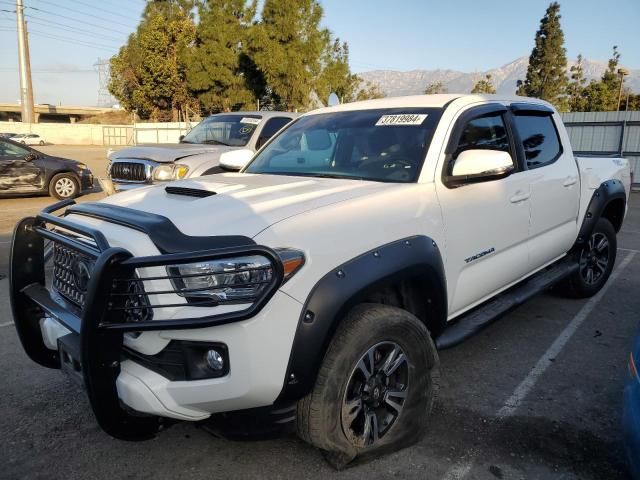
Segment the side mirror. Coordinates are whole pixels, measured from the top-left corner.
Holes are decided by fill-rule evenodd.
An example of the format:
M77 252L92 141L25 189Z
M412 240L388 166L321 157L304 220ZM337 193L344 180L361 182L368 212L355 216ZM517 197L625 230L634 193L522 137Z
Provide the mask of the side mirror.
M245 167L249 161L253 158L254 152L249 149L239 149L225 152L220 156L219 161L219 166L226 170L238 171Z
M451 177L448 179L451 183L459 185L467 183L472 183L499 179L510 175L514 168L514 163L509 153L503 151L479 149L472 149L461 152L454 161Z
M30 162L36 160L38 157L38 155L34 153L28 153L24 158L24 160Z
M179 138L179 143L181 143L185 137L185 135L180 135Z

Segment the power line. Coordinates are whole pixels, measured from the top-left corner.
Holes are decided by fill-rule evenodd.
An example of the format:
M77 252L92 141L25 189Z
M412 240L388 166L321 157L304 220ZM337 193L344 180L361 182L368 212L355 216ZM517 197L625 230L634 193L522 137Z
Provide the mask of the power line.
M118 42L122 42L122 39L94 32L69 25L62 23L44 19L40 17L35 17L30 14L25 16L29 19L28 22L47 27L49 27L49 24L57 26L51 28L66 30L72 32L84 33L88 34L92 37L102 37L102 39L111 40Z
M30 30L28 35L33 35L45 38L48 38L76 45L79 45L94 48L111 52L117 51L117 47L99 44L94 43L82 40L72 39L68 37L62 37L43 32Z
M36 0L39 2L54 6L58 9L62 9L65 10L82 15L88 16L94 18L95 18L95 15L88 13L72 8L62 6L48 0ZM109 23L118 25L123 26L130 29L133 26L113 20L109 20ZM27 7L26 8L36 9L36 7ZM96 8L95 6L91 8Z
M41 70L35 69L37 70L32 70L32 73L43 74L66 74L64 75L79 73L95 73L95 70L91 69L81 69L65 71L58 70L52 69L39 69ZM19 70L15 69L3 68L0 71L2 73L16 72Z
M71 0L74 2L81 5L109 14L113 16L114 16L127 19L127 20L131 20L131 17L126 15L115 13L107 9L96 6L83 2L79 0Z
M67 20L83 24L84 25L90 26L113 32L120 34L129 35L132 31L124 32L119 30L108 28L104 26L93 23L88 22L84 20L71 17L46 10L34 7L30 7L26 7L27 8L47 14L66 19Z

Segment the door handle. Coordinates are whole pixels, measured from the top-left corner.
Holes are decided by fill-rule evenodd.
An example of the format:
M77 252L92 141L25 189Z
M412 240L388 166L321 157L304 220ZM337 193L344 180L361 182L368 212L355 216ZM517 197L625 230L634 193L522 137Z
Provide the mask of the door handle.
M522 202L529 199L531 194L529 192L525 192L518 191L515 195L510 198L510 202L513 203L517 203Z
M569 187L576 184L577 182L577 177L569 176L564 180L563 185L565 187Z

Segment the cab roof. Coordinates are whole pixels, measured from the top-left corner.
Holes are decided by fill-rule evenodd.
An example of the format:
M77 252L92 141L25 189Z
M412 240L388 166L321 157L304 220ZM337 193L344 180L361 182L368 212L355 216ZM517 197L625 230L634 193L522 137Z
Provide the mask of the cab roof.
M534 98L511 95L466 94L434 94L432 95L421 95L392 97L341 104L336 106L320 108L306 113L305 116L325 113L362 110L392 108L441 108L455 101L457 106L462 106L474 103L491 101L500 102L511 102L540 104L550 106L547 102Z

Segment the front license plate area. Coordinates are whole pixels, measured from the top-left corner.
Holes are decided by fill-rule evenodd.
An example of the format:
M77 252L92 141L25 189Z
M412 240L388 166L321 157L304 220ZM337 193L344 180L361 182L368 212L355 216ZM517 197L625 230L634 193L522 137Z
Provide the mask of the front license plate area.
M58 338L58 347L60 359L61 369L67 373L78 385L84 387L84 381L81 362L80 361L81 356L80 349L80 335L75 333L71 333L62 337Z

